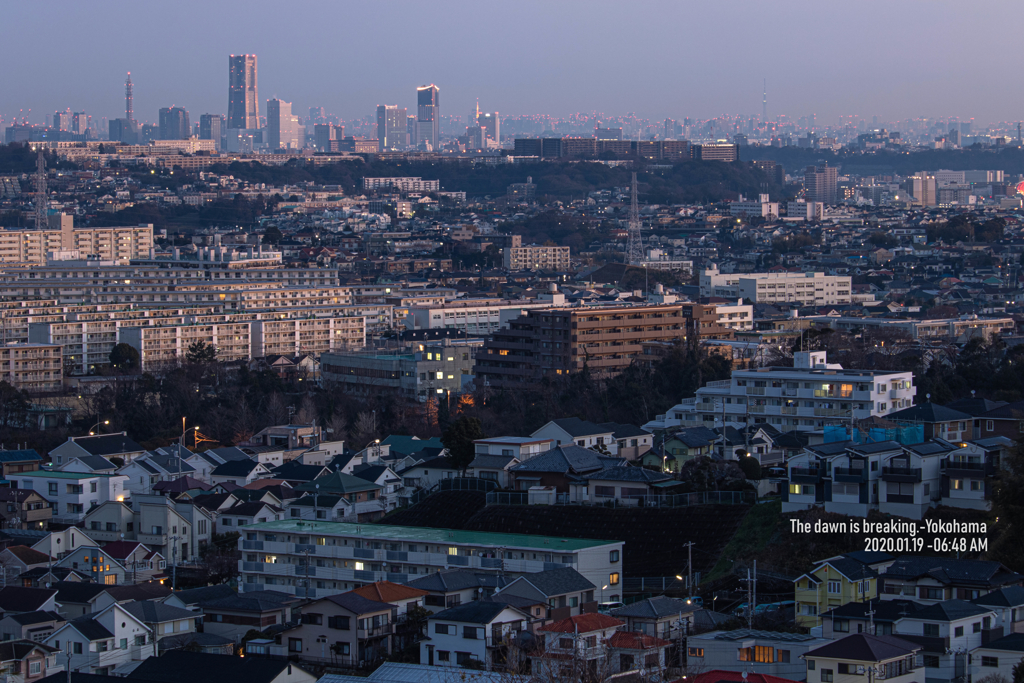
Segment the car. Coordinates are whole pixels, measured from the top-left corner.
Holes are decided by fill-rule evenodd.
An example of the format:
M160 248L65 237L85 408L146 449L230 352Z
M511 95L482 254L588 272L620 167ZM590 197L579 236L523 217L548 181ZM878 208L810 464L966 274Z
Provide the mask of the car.
M621 608L625 606L624 602L616 601L611 601L609 602L603 602L598 604L598 612L604 614L608 614L613 610Z
M686 603L694 606L698 608L703 608L703 601L702 597L698 596L690 596L683 599L687 602Z

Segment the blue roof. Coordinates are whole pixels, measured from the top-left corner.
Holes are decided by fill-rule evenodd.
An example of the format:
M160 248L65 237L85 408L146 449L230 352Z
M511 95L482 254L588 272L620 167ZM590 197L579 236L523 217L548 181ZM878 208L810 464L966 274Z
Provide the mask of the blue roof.
M37 460L41 461L42 457L33 449L24 449L20 450L6 450L0 451L0 462L10 462L30 460Z

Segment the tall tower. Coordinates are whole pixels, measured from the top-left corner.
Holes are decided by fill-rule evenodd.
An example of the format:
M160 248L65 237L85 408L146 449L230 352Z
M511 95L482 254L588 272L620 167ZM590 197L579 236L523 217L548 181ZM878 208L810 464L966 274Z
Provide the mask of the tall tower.
M128 72L125 84L125 94L126 118L129 122L133 120L133 85L130 76L130 72Z
M631 198L631 204L628 222L627 247L626 260L628 265L639 265L643 263L644 259L641 230L641 225L639 216L637 190L637 182L635 171L632 175Z
M420 145L429 145L430 149L435 151L438 147L440 118L439 109L439 88L432 84L428 86L417 87L417 96L418 140Z
M766 85L766 80L765 78L763 89L763 100L762 119L762 123L767 123L767 108Z
M38 148L36 172L35 228L38 230L46 229L48 225L47 198L47 184L45 158L43 152L43 146L41 143Z
M257 55L229 55L229 95L227 125L228 129L259 129L257 73Z

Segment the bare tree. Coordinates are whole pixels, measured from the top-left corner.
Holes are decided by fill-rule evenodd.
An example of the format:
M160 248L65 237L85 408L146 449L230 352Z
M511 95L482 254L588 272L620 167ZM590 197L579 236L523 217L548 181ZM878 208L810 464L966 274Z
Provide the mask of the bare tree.
M289 414L285 403L280 394L275 392L268 400L265 409L266 420L272 425L278 425L285 424L288 420Z

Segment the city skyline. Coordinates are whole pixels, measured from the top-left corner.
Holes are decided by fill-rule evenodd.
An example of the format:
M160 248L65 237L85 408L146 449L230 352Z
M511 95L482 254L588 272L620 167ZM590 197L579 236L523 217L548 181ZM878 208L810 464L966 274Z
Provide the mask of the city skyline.
M736 0L710 7L648 2L625 14L618 5L596 5L519 3L514 12L486 7L463 13L467 3L449 2L437 13L410 3L397 5L406 21L389 24L389 51L377 52L377 37L357 33L344 41L309 41L305 21L272 26L255 7L227 1L204 9L204 21L194 23L189 1L163 22L165 30L192 36L184 50L154 46L146 30L147 10L124 20L117 47L83 37L100 30L105 2L43 18L24 5L5 9L4 36L13 56L0 113L6 121L31 108L30 122L40 123L56 111L86 111L96 119L122 116L124 74L132 72L135 116L141 121L154 121L160 108L176 105L189 110L194 120L206 112L227 115L225 56L246 53L260 55L260 96L291 101L298 113L316 105L345 120L372 117L377 103L386 102L412 110L415 87L432 82L444 89L447 113L468 111L478 97L486 110L564 117L579 111L635 112L652 120L687 117L705 119L724 114L761 117L764 81L769 119L815 114L821 125L835 125L843 114L890 121L917 117L975 119L979 124L1020 120L1016 99L998 70L973 68L978 56L1013 46L1010 23L993 21L1008 3L982 3L967 14L950 3L860 3L853 9L801 2L762 4ZM336 20L355 25L374 25L383 8L312 3L300 9L322 27ZM55 42L41 59L27 42L30 36L62 30L71 37ZM557 28L572 24L580 38L566 38ZM909 54L927 54L927 59L907 59ZM797 27L808 39L794 40ZM420 50L427 39L435 49Z

